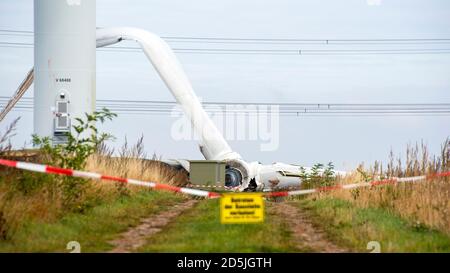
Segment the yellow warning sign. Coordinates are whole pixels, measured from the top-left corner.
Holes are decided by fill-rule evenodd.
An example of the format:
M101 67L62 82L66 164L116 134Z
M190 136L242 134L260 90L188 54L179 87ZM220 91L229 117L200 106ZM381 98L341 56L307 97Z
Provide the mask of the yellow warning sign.
M229 194L223 194L220 200L220 204L221 224L247 223L258 223L264 221L264 201L261 193L231 193Z

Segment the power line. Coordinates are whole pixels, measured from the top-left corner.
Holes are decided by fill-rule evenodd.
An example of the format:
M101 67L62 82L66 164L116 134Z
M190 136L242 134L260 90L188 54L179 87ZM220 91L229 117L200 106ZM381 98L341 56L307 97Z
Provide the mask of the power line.
M382 55L386 54L390 55L395 54L450 54L450 48L435 48L413 49L408 48L398 49L238 49L216 48L173 48L174 51L178 53L201 54L245 54L280 55ZM109 47L98 49L99 51L142 52L139 47L117 47ZM11 47L32 48L33 43L9 42L0 42L0 47Z
M444 117L450 117L450 112L419 112L385 113L361 112L353 113L349 112L331 113L303 113L301 112L297 113L294 112L290 113L276 113L277 115L285 117L378 117L401 116L409 116L414 117L421 116ZM163 116L172 115L172 117L176 117L182 114L182 112L172 112L150 111L117 111L113 109L112 111L118 114L133 115L156 115ZM15 108L10 111L23 112L32 112L32 108ZM220 113L211 112L207 111L208 113L220 116L223 115L229 115L230 113L226 113L218 112ZM251 116L261 114L259 113L231 113L232 114L243 114ZM97 108L98 111L102 108Z
M245 38L211 37L190 37L164 36L164 38L171 39L197 40L223 40L246 41L290 41L294 42L298 41L307 42L315 42L324 41L333 42L331 41L338 42L387 42L385 41L392 42L399 42L404 41L402 42L423 41L450 41L450 38L405 38L399 39L401 38L393 39L302 39L280 38Z
M253 109L237 109L231 110L223 109L210 109L206 108L205 111L211 113L221 113L225 114L232 113L261 113L274 112L282 114L294 114L298 115L307 114L372 114L439 114L450 114L450 109L434 110L419 109L409 110L402 109L396 110L392 110L388 109L384 110L349 110L332 110L306 109L302 109L287 111L275 111L268 109L259 110ZM109 108L111 111L126 112L132 112L141 113L146 112L169 113L180 113L183 111L180 109L142 109L120 108L116 108L113 106ZM27 106L17 105L14 109L33 109L33 106ZM98 105L96 109L101 109L109 105Z
M0 29L0 32L15 33L33 34L35 32L28 30L18 30L4 29Z
M197 44L209 44L238 45L330 45L335 46L358 45L362 46L367 45L428 45L449 44L450 40L444 39L437 39L435 40L431 39L427 40L405 41L361 41L354 42L348 41L330 40L304 41L293 42L271 41L247 41L225 40L188 40L180 39L182 40L174 39L174 40L163 37L161 37L165 40L170 43ZM0 36L21 37L33 37L33 35L24 34L20 34L0 33Z
M209 101L207 102L202 102L202 104L223 105L269 105L292 106L302 106L325 107L347 106L356 107L378 107L382 106L393 107L426 106L434 107L435 106L450 107L450 103L441 103L443 102L435 103L306 103L284 102L251 102L215 101ZM95 101L102 103L125 103L148 104L167 104L174 105L178 104L174 101L156 100L136 100L114 99L98 99ZM35 98L31 97L22 97L21 101L31 101ZM8 96L0 96L0 101L10 100Z
M353 109L343 109L339 110L335 109L331 110L317 109L312 109L282 110L270 112L270 109L265 109L262 111L258 111L246 109L229 110L225 109L211 109L205 108L206 111L211 114L217 115L244 114L248 115L267 114L276 114L282 116L295 116L299 117L306 116L450 116L450 108L442 109L392 109L375 110L371 109L361 109L357 110ZM101 109L109 106L110 110L119 114L132 114L139 115L143 114L166 115L178 115L182 114L182 110L174 108L166 109L144 108L146 109L119 108L107 105L97 105L97 109ZM12 110L17 111L31 111L34 107L31 105L18 105Z
M450 48L421 48L361 49L261 49L212 48L184 47L174 47L174 51L181 54L204 54L227 55L407 55L440 54L450 54ZM285 43L292 46L297 43L329 45L366 45L370 44L375 45L393 44L402 45L416 44L425 45L450 44L450 38L430 38L376 39L302 39L272 38L239 38L217 37L200 37L178 36L164 36L162 37L170 42L186 42L190 43L194 42L223 44L236 43L236 42L248 44L267 45L267 43ZM113 46L99 49L97 51L114 52L142 52L139 47ZM0 42L0 47L21 48L25 48L32 47L34 43L12 42ZM33 31L22 30L0 29L0 34L11 35L33 35Z
M209 113L217 115L242 114L247 114L249 115L265 113L275 113L281 116L388 116L446 116L450 116L450 103L428 103L396 104L382 103L374 104L338 103L334 104L326 103L279 103L271 102L267 103L261 102L204 102L205 110ZM111 111L122 114L150 114L159 115L178 114L182 113L181 109L177 108L177 103L170 101L160 101L106 100L97 100L97 109L108 107ZM15 109L19 111L33 110L33 102L31 97L25 97L16 105ZM0 106L5 106L9 98L4 96L0 96ZM275 109L269 109L269 106L279 106ZM247 106L248 108L235 106ZM267 108L261 108L261 106L267 106Z
M298 42L313 43L323 43L327 44L334 43L409 43L413 43L420 42L418 43L429 42L446 42L450 43L450 38L394 38L362 39L321 39L277 38L258 38L214 37L203 37L181 36L161 36L163 39L186 42L189 41L201 41L228 42L285 42L294 43ZM0 29L0 32L5 32L5 35L24 34L29 35L33 35L34 31L26 30Z

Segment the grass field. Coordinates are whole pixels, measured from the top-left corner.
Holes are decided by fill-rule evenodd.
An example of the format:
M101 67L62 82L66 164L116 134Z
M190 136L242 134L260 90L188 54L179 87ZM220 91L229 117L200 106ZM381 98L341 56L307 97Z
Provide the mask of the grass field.
M300 208L307 211L315 225L325 231L331 240L356 252L368 252L367 247L367 243L371 241L376 241L380 243L381 247L381 252L450 252L450 236L440 231L431 229L422 225L418 225L382 208L368 207L361 207L349 201L328 196L320 199L308 199L292 201L290 202Z
M111 250L112 246L107 243L129 228L138 224L141 218L156 214L184 200L183 196L165 192L141 191L135 195L128 197L122 197L109 204L102 204L83 214L75 213L69 214L54 222L43 222L36 220L25 223L21 229L15 233L14 239L0 242L0 252L68 252L65 245L70 241L78 241L82 246L81 252L102 252ZM141 252L312 252L316 250L306 247L298 248L285 220L275 213L272 202L266 202L267 206L265 224L245 224L221 225L219 218L219 209L218 200L203 200L167 226L160 232L149 238L144 246L136 251ZM366 246L369 241L376 241L380 242L382 252L450 252L450 237L439 231L417 226L398 216L380 208L363 208L341 199L329 197L315 200L307 199L287 201L292 205L306 212L316 227L325 232L329 240L354 252L368 252Z
M369 252L366 245L371 241L379 241L382 252L450 252L450 236L442 232L419 226L381 208L361 208L347 201L330 197L313 201L309 199L289 201L290 204L306 212L316 227L325 232L329 240L353 252ZM181 217L167 228L164 233L159 233L148 240L147 244L138 251L145 252L314 252L314 249L306 248L299 248L294 244L294 240L285 220L271 210L271 202L267 203L268 207L265 224L221 225L219 221L218 201L208 201L200 203L197 207Z
M275 203L267 202L265 222L260 224L221 225L218 200L202 200L170 219L146 240L134 251L151 252L308 252L323 251L319 245L307 241L309 237L328 246L334 245L338 251L370 252L366 249L368 241L380 242L382 252L450 252L450 178L437 178L412 184L335 191L286 200L289 207L276 207ZM132 227L138 226L143 218L153 218L157 221L161 211L170 214L173 205L181 205L187 198L178 194L154 191L136 187L129 187L122 183L110 183L36 173L13 169L1 166L0 171L0 252L68 252L66 246L69 241L79 241L83 252L104 252L114 248L110 241L117 238ZM133 146L125 145L119 152L120 157L113 157L113 151L97 143L95 153L90 145L79 143L75 145L53 148L49 145L34 152L29 156L30 151L17 154L5 142L9 138L4 136L0 138L0 157L8 159L30 161L74 168L71 164L78 164L80 169L124 177L175 185L185 185L189 178L185 171L175 169L159 161L146 159L141 139ZM394 158L392 154L386 167L377 162L369 168L359 167L357 171L343 178L313 176L305 179L303 184L312 187L352 183L387 178L430 174L450 171L450 143L447 139L439 156L430 156L425 145L408 146L406 153L406 162ZM63 155L59 151L69 152L67 156ZM72 148L80 152L73 153ZM329 251L334 248L323 248Z
M11 240L6 240L0 241L0 252L69 252L66 248L68 241L76 241L80 243L82 252L101 252L109 250L112 246L107 242L116 237L118 233L123 232L131 226L137 225L142 217L146 217L166 209L178 202L182 201L185 197L171 193L152 191L141 191L132 196L119 198L112 202L99 205L83 214L77 213L71 213L54 222L40 221L36 219L23 223L22 227L16 232Z
M168 226L165 231L157 234L150 239L145 246L138 251L147 252L304 252L311 251L311 249L297 249L292 240L291 234L285 222L268 207L266 214L265 223L257 224L221 224L219 217L219 204L218 200L206 200L197 205L198 206L178 218L176 222Z

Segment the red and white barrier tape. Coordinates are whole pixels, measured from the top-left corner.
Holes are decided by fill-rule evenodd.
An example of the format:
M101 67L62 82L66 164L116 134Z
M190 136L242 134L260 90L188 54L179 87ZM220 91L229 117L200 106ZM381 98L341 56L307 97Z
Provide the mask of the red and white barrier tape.
M31 171L44 173L55 174L77 177L81 177L90 179L103 180L107 180L147 187L153 188L159 190L163 190L182 193L190 195L205 197L210 198L217 198L222 196L218 193L195 189L179 187L159 183L143 181L132 179L111 176L90 172L81 171L56 167L45 165L23 162L0 159L0 165Z
M185 193L185 194L210 198L217 198L221 197L221 193L212 192L189 188L173 186L165 184L111 176L90 172L67 169L45 165L23 162L0 159L0 165L37 172L55 174L92 179L113 181L135 185L148 187L160 190ZM444 172L431 175L427 175L401 178L393 178L375 181L331 186L312 189L287 191L270 192L264 193L264 197L278 197L302 195L320 192L323 192L342 189L351 189L363 187L367 187L408 182L415 182L430 179L450 176L450 172Z
M292 196L309 194L313 193L330 191L334 190L345 189L351 189L363 187L368 187L381 185L401 183L408 182L415 182L430 179L442 177L446 177L450 176L450 172L445 172L443 173L439 173L431 175L427 175L411 177L397 178L392 178L381 180L368 182L364 182L349 184L337 185L325 187L318 187L320 188L301 190L287 191L271 192L264 195L267 197L275 197Z
M222 185L201 185L191 184L187 184L186 187L193 188L225 188L226 190L226 187Z

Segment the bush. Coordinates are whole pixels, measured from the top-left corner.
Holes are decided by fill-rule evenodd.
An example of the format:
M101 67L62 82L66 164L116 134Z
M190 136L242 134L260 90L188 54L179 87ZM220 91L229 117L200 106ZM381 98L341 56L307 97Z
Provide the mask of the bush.
M321 163L315 163L311 169L311 172L307 172L304 167L300 167L300 177L302 181L302 186L307 189L311 189L312 188L329 186L333 185L336 179L335 178L334 164L331 162L329 162L326 167Z
M99 133L95 125L97 121L102 123L107 120L111 120L117 115L104 108L100 111L97 111L91 114L85 114L85 119L75 118L77 124L72 126L76 134L67 133L67 144L52 145L49 137L40 137L33 134L33 145L38 146L44 159L44 163L64 168L79 169L84 169L88 158L97 151L104 142L113 138L110 134L103 133ZM89 185L88 181L82 178L66 177L59 177L56 179L58 188L61 190L62 199L64 208L71 211L82 211L93 205L89 200L84 200L84 196Z

